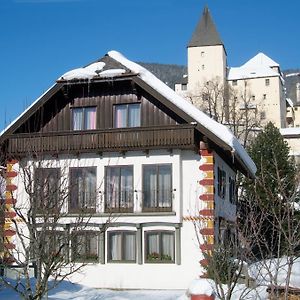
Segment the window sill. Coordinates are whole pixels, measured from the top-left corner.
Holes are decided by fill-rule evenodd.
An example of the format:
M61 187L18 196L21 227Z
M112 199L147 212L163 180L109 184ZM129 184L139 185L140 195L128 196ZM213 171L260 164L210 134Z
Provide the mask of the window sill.
M67 214L66 213L66 217L76 217L80 216L95 217L108 217L114 215L125 217L132 217L151 216L176 216L176 212L172 211L171 212L161 211L154 211L152 212L115 212L109 213L105 212L101 213L97 212L98 213L77 213L71 212Z

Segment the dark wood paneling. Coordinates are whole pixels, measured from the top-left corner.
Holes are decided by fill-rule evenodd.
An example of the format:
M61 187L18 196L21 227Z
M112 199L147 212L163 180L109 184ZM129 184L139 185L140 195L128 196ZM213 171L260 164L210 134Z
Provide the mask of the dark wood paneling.
M159 149L196 149L198 142L195 136L195 127L191 125L178 125L172 126L163 126L143 127L116 129L63 132L55 132L12 135L8 137L8 154L15 155L46 154L75 153L84 152L125 151Z
M45 117L45 110L39 117L40 120L42 118L49 120L43 125L41 129L35 128L37 129L31 131L49 132L58 131L66 131L71 129L72 113L72 107L89 106L97 106L97 129L113 128L113 123L114 105L125 103L141 103L141 126L145 127L149 126L172 125L178 124L178 120L173 119L177 117L169 111L158 101L140 89L136 89L129 81L122 81L124 82L90 84L90 87L84 86L77 86L73 88L69 87L68 92L68 100L60 98L54 101L50 100L54 106L47 108L46 114L46 118Z

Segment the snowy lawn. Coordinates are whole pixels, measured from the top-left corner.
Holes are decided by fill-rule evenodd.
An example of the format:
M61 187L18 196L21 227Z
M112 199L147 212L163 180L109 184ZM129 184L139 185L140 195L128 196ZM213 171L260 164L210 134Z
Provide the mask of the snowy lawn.
M99 300L103 299L108 300L156 300L158 299L163 300L175 300L180 299L184 300L187 298L184 297L185 291L181 290L119 290L97 289L90 288L82 286L78 284L74 284L67 282L62 282L59 286L49 292L48 299L55 300L73 299L76 300ZM1 287L0 290L0 299L17 300L21 298L14 292L10 289Z

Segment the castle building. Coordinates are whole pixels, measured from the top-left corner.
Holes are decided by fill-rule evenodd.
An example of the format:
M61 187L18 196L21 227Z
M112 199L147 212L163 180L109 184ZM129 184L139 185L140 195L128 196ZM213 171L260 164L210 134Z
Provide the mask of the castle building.
M259 114L260 124L265 124L271 120L278 128L287 127L286 116L286 99L285 95L284 82L279 64L274 61L263 53L259 53L240 67L228 67L226 50L214 23L208 7L205 7L201 18L192 36L187 48L188 66L187 70L188 74L181 83L175 85L176 92L191 99L193 103L197 105L201 108L202 94L203 89L208 86L210 82L218 82L219 86L230 90L231 97L237 97L238 107L241 110L254 110ZM220 109L224 109L221 104Z

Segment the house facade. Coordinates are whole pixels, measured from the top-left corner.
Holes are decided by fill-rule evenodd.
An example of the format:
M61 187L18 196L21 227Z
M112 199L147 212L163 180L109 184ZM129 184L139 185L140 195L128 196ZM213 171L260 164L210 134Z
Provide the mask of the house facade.
M234 240L236 212L235 176L238 170L251 177L255 175L255 165L237 140L227 128L211 119L173 91L148 71L115 51L110 51L107 55L83 68L79 68L66 73L11 124L1 133L1 145L6 163L6 189L5 200L4 249L17 253L21 248L14 225L25 226L16 212L21 211L26 215L34 202L39 214L54 210L61 213L50 235L58 237L56 245L67 238L67 246L64 252L65 259L79 264L85 262L83 269L70 277L72 281L99 288L144 288L167 289L186 288L191 280L204 274L204 253L212 249L215 242L229 236ZM45 194L49 195L47 203L41 201ZM31 175L30 188L25 178ZM82 218L82 225L74 221ZM7 255L7 251L2 251L2 258Z

